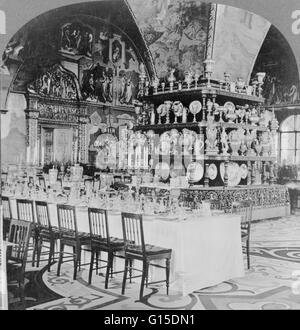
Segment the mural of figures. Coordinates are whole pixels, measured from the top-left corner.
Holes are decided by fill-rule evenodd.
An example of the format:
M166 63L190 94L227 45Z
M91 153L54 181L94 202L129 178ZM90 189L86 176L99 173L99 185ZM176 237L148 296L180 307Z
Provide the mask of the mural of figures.
M85 100L89 101L93 101L107 103L111 103L113 100L113 70L110 68L102 66L98 63L96 66L92 66L91 68L87 70L83 73L82 86L82 95Z
M78 82L72 74L60 65L54 65L51 69L40 76L37 80L32 83L28 85L28 91L34 94L36 93L43 96L53 97L67 99L72 99L74 100L80 98Z
M109 60L109 32L107 31L100 31L97 35L97 37L95 41L94 52L94 57L99 58L103 63L107 64Z
M119 41L115 40L112 45L112 60L114 64L119 63L122 58L122 46Z
M137 95L138 77L139 77L137 72L132 71L130 72L122 71L120 72L119 81L120 81L118 93L118 99L120 103L120 104L131 105L132 105L133 100L135 99Z
M93 52L93 48L94 38L92 29L83 25L80 23L67 23L62 27L61 32L61 51L75 55L82 55L86 56L91 57Z

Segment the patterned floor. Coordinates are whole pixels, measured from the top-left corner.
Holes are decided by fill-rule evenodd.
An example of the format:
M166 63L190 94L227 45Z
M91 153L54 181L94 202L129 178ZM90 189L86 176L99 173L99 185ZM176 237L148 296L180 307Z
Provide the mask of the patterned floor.
M192 310L211 309L300 309L300 219L294 216L277 220L266 221L253 224L252 228L251 269L247 271L245 277L228 281L214 287L191 293L186 296L182 296L175 292L170 292L169 296L165 296L165 288L154 286L145 290L145 296L142 301L137 301L139 286L139 282L129 284L125 296L120 295L121 287L120 279L111 280L108 290L104 290L104 282L102 276L94 276L93 285L87 286L87 270L82 270L79 274L77 281L72 281L72 269L71 264L64 264L61 276L57 277L55 273L56 269L56 264L49 274L44 268L28 270L26 277L26 297L27 309L44 310L59 309L64 310L107 309L111 310L165 309ZM15 287L11 286L9 290L10 296L10 309L16 309L20 308Z

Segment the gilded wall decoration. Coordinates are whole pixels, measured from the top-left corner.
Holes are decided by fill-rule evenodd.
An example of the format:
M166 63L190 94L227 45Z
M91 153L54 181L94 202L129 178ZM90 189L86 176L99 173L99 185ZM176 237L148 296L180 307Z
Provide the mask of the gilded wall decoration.
M55 65L48 71L43 74L36 80L32 83L28 85L28 92L32 94L37 94L41 96L72 100L79 100L80 96L79 86L76 78L74 74L68 71L60 65Z
M79 22L75 22L71 23L67 23L61 27L60 51L67 54L76 55L82 55L90 57L92 56L94 43L94 37L93 32L91 28Z

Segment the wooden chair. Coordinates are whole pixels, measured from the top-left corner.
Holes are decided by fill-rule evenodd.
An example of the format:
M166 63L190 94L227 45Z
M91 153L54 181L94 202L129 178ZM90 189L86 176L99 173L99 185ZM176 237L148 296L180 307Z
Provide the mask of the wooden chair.
M167 296L169 293L169 284L170 262L172 251L171 249L163 248L147 244L145 245L142 215L126 213L122 213L122 224L125 247L125 267L122 288L122 294L125 294L125 289L128 270L132 272L132 270L141 271L143 275L139 276L133 276L132 278L142 277L139 298L142 299L144 290L145 282L146 280L146 286L163 282L166 282ZM159 281L148 283L148 274L150 265L156 267L166 269L166 280ZM143 270L135 269L129 265L129 262L135 259L139 260L143 262ZM164 258L166 262L166 266L162 266L157 264L153 264L150 262L157 260L163 260Z
M36 207L37 224L39 233L37 247L37 267L39 267L41 254L42 254L42 249L45 242L49 243L49 247L48 266L48 272L51 268L51 264L54 260L55 250L55 245L59 237L59 229L52 226L50 218L49 213L48 203L43 201L35 201Z
M8 242L16 244L7 248L7 267L8 281L17 279L20 291L20 298L25 310L25 272L28 253L29 242L31 234L32 228L32 223L27 221L15 220L11 220Z
M105 289L108 289L108 284L109 274L113 275L121 272L113 272L113 265L114 257L117 256L116 253L124 250L124 242L122 239L110 237L108 219L106 210L99 209L95 208L89 208L88 211L90 231L91 243L91 258L89 274L89 284L91 284L94 264L95 256L96 254L96 270L106 268L105 285ZM99 254L101 257L101 252L106 252L107 254L106 266L102 267L98 267Z
M57 276L61 276L60 275L61 264L63 263L64 254L73 256L74 268L73 279L76 280L78 267L79 269L81 265L81 258L82 246L86 245L90 245L90 235L88 234L78 232L75 206L65 205L57 205L58 220L59 226L60 250L59 254L59 258L57 272ZM73 247L73 253L69 253L64 251L65 246Z
M6 240L8 236L10 227L10 223L12 218L11 206L10 202L9 197L2 196L1 199L2 199L3 213L3 236L4 240Z
M242 218L241 223L241 231L242 239L245 244L246 251L247 257L247 264L248 270L250 267L250 242L251 224L252 218L253 204L251 200L245 200L237 202L233 202L232 207L232 213L241 214Z
M31 237L33 241L29 244L29 249L33 251L32 260L32 265L34 268L35 264L35 258L37 251L37 246L39 231L38 233L38 228L36 225L35 215L34 210L34 204L33 200L21 199L16 199L18 219L20 220L27 221L32 223L32 228Z

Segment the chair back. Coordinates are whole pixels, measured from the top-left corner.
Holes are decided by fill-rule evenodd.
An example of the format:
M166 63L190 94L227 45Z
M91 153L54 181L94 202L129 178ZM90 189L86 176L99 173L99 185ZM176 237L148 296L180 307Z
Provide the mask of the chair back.
M88 208L88 214L91 239L102 240L109 245L110 243L109 227L108 222L107 211L102 209L92 208Z
M2 196L1 199L2 199L3 211L3 219L6 220L11 220L12 216L11 207L9 197Z
M36 206L36 213L38 226L42 228L48 229L51 231L52 228L50 219L49 212L48 203L44 201L37 201L35 202Z
M234 202L232 204L232 213L240 214L242 216L241 223L242 228L244 227L246 230L250 225L252 220L253 202L250 200L242 200L244 201Z
M61 238L68 237L74 238L78 239L78 234L77 223L75 206L68 205L62 204L58 204L57 207L58 221Z
M17 199L16 201L17 205L17 209L18 219L21 220L28 221L34 223L35 223L34 204L35 203L31 200L21 199Z
M125 246L125 252L128 250L133 250L137 249L142 250L143 254L146 252L144 236L143 225L143 218L141 214L123 213L122 211L121 215L122 219L122 223L123 235Z
M10 227L8 239L9 242L15 244L15 245L7 248L7 259L15 262L20 263L25 266L27 260L29 241L31 235L32 227L32 223L28 222L29 221L17 220L13 219L11 222Z

